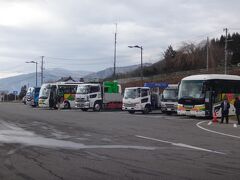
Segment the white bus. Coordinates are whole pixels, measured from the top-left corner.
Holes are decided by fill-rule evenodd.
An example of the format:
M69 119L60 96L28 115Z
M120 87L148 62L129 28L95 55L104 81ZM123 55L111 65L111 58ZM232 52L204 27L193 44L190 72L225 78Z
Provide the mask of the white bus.
M205 74L203 75L194 75L183 78L179 86L178 100L178 104L177 113L180 115L187 115L201 117L212 117L214 112L216 111L217 117L221 117L221 112L220 105L224 98L227 98L230 103L229 115L235 115L235 110L233 105L236 97L240 96L240 76L233 75L213 74Z
M58 83L47 83L42 85L40 90L39 97L39 107L46 108L57 108L57 103L59 100L60 104L60 108L64 108L69 109L75 106L75 97L77 89L78 84L82 84L80 82L72 83L60 82L56 82Z

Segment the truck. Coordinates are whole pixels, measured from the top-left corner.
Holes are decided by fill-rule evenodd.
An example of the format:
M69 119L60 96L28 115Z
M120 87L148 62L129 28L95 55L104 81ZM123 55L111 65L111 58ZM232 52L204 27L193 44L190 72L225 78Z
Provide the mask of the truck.
M75 98L75 107L80 109L83 111L88 111L90 108L94 111L99 111L103 109L121 109L122 105L122 98L123 98L122 94L121 85L116 81L110 82L112 81L108 81L104 82L98 82L96 83L94 82L79 84L77 90Z
M144 87L133 87L125 88L125 92L124 93L122 109L123 111L127 111L131 114L133 114L138 111L138 112L142 112L143 114L147 114L152 111L155 110L160 110L161 108L160 93L163 88L167 87L168 84L166 83L146 83L145 82Z
M178 84L169 84L163 91L163 93L161 95L161 111L164 113L168 114L177 113L178 96Z

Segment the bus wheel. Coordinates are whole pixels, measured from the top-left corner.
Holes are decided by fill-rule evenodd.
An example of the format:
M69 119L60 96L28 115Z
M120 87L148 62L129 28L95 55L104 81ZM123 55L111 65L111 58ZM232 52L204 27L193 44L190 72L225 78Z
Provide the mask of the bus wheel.
M81 110L85 112L88 111L88 108L81 108Z
M149 106L147 104L142 112L144 114L148 114L151 110Z
M101 109L101 104L98 102L97 102L94 104L93 111L99 112Z
M134 114L136 112L134 111L127 111L131 114Z
M64 102L64 108L66 109L70 109L71 107L70 108L70 103L68 102Z

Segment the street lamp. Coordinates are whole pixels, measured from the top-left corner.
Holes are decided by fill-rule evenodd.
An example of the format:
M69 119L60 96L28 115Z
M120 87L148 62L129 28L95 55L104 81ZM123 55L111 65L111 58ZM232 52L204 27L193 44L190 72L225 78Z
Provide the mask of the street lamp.
M28 61L25 63L35 63L36 65L36 88L37 86L37 66L38 62L36 61Z
M143 87L143 58L142 60L143 47L141 46L136 45L134 46L127 46L130 48L139 48L141 51L141 81Z

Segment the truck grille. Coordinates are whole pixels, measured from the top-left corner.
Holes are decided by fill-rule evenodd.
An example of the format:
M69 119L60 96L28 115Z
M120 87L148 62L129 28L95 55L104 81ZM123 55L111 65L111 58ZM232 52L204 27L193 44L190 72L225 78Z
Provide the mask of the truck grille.
M85 102L87 101L83 98L78 98L77 97L76 102Z
M166 104L166 107L169 108L174 108L174 105L172 104Z
M131 104L125 103L124 106L127 107L135 107L136 105L136 103Z

